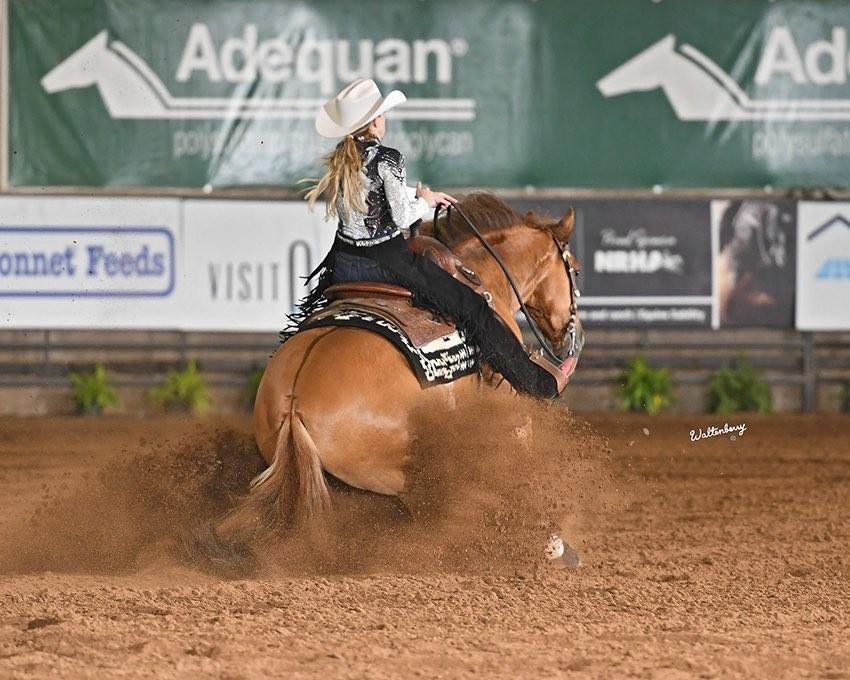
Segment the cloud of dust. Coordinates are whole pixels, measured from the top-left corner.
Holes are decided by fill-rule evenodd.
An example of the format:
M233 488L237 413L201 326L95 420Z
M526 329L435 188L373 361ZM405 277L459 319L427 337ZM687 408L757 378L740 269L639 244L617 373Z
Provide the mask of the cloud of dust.
M546 566L543 549L550 533L558 533L575 548L593 550L584 541L585 530L601 513L621 507L625 500L617 488L606 440L592 431L588 424L559 407L495 391L487 392L457 411L432 410L413 413L414 442L407 471L408 489L400 501L348 489L334 489L334 511L325 524L314 523L306 533L271 544L267 538L258 554L264 573L343 573L451 571L473 573L523 570Z
M409 572L517 570L543 566L543 546L552 531L580 550L593 550L582 541L585 529L603 512L624 502L617 489L606 441L581 420L556 406L493 391L453 412L431 410L412 414L414 441L407 470L408 490L400 501L331 483L334 508L330 516L291 536L257 535L228 549L247 558L235 568L199 558L204 549L186 551L186 536L205 536L207 529L236 506L252 478L265 467L251 439L224 428L186 438L175 446L165 446L118 457L77 486L39 507L27 523L0 540L0 573L47 570L122 573L165 561L175 565L191 556L195 567L230 576L253 574Z
M185 531L219 516L230 508L238 495L246 492L250 479L264 466L251 439L230 429L213 428L188 436L171 445L154 445L132 452L117 452L109 462L85 473L82 480L66 490L49 490L45 498L38 500L26 519L0 537L0 573L44 571L78 571L100 573L120 573L138 569L140 557L159 551L173 552Z

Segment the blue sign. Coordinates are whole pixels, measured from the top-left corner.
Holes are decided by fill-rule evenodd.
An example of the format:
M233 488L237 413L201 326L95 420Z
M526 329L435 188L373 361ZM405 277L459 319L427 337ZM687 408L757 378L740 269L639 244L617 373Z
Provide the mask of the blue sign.
M0 227L0 296L34 297L165 297L172 293L175 283L175 255L174 236L169 229L160 227Z

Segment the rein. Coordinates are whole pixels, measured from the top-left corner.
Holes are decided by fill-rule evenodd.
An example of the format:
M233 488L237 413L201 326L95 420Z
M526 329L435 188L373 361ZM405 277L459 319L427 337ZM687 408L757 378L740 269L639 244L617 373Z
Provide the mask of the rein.
M522 312L532 332L549 360L558 366L563 361L552 348L532 318L524 302L518 285L509 269L499 254L484 237L475 225L465 214L459 206L455 204L446 207L446 219L449 224L451 219L452 209L457 211L486 250L495 260L505 275L519 303ZM572 342L569 352L569 356L573 356L575 352L575 312L573 308L570 326L568 332L571 336ZM553 236L559 251L567 266L571 286L573 286L574 278L571 267L566 256L567 252ZM436 222L441 208L438 204L434 216L435 234L436 232Z

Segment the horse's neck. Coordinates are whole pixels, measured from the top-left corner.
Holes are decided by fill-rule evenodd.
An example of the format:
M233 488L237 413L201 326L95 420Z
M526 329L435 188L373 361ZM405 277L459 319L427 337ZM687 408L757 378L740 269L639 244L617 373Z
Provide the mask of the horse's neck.
M542 232L526 227L518 226L502 232L507 238L491 245L500 256L516 282L523 299L526 300L532 291L540 273L535 265L539 258L535 251L540 250L539 243ZM476 272L481 279L484 287L493 296L494 306L499 311L512 317L519 311L519 304L506 276L497 262L475 238L464 243L457 253L464 263Z

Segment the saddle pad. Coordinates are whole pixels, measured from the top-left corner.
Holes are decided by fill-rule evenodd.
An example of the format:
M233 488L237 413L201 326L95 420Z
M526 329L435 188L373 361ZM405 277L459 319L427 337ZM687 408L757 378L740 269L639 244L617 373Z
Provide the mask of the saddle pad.
M317 313L317 317L342 309L357 309L368 312L372 312L394 323L407 337L416 349L450 334L455 330L455 325L451 321L439 319L429 311L412 305L408 298L372 295L370 296L348 297L333 301L326 307Z
M374 332L384 337L394 344L405 357L423 387L451 382L459 378L478 372L479 364L475 348L467 343L461 331L454 330L447 334L436 338L421 346L417 347L395 321L388 317L381 316L378 312L355 308L336 307L324 310L301 325L302 330L319 327L340 326L360 328Z

